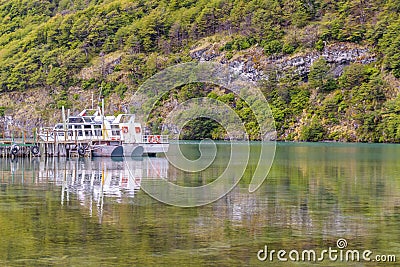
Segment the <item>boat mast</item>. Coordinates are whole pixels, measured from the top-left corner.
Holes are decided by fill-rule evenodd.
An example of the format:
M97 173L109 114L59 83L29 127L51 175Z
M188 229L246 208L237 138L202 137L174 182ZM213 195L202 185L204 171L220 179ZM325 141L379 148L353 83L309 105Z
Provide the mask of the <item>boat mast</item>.
M106 134L105 130L106 132L104 121L104 98L102 98L102 108L101 113L102 111L101 119L102 117L102 137L104 141Z
M66 131L68 131L69 127L70 110L69 108L67 111L67 116L66 127ZM69 139L67 132L64 133L66 139L65 139L66 141L68 137Z
M63 129L65 132L66 128L66 119L65 112L65 108L66 107L62 106L62 115Z

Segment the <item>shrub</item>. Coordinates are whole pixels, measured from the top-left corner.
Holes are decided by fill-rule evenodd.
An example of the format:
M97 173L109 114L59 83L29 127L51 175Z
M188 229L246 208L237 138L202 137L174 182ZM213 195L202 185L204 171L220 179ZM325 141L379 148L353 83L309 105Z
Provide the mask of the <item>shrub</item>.
M309 125L304 125L301 130L300 139L302 141L310 141L315 142L323 140L324 137L326 133L326 130L318 119L314 117Z
M270 55L281 53L282 51L283 46L281 41L277 40L272 40L272 41L265 43L263 46L265 54Z

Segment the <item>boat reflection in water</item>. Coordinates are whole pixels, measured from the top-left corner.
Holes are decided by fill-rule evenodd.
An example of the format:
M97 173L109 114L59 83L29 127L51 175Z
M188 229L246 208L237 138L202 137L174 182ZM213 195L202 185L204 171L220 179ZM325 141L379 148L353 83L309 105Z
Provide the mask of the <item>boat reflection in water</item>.
M89 216L98 216L100 222L107 220L109 222L117 221L117 218L113 218L114 209L118 209L118 203L124 204L133 202L133 199L141 187L141 183L143 179L157 179L168 178L169 164L166 158L142 157L137 159L131 158L109 158L52 158L16 159L12 160L8 159L0 159L0 193L6 191L8 187L13 187L21 185L27 188L55 192L60 192L61 203L65 208L80 206L84 209L89 211Z
M49 159L40 162L39 166L38 181L52 183L61 187L61 205L69 205L71 201L78 200L81 205L89 209L90 217L97 213L100 222L102 222L104 213L104 204L108 202L113 202L122 203L131 202L140 187L142 179L148 178L161 177L166 178L168 171L168 161L164 158L156 158L144 157L139 159L109 158L79 158L66 160L54 159Z

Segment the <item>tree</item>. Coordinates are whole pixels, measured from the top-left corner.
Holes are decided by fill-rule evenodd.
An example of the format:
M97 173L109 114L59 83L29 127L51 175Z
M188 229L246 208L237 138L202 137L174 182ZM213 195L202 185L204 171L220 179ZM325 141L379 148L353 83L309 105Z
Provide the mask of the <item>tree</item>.
M393 74L396 78L400 78L400 53L399 55L400 47L400 36L397 36L396 38L386 50L386 55L384 63L386 68L391 71L393 72Z
M355 64L350 64L349 66L345 67L344 71L342 75L339 79L339 83L342 89L346 89L349 90L357 86L359 86L363 83L368 81L369 77L367 68L363 65L358 63L353 63Z
M326 92L334 90L336 87L336 82L333 77L333 76L330 72L330 68L328 64L325 59L321 58L317 60L312 64L308 78L311 87L316 89L321 92Z

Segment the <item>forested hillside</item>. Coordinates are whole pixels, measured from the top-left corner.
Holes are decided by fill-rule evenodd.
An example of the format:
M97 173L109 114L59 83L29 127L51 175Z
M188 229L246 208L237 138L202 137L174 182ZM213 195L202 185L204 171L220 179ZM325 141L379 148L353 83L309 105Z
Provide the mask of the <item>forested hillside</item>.
M28 129L55 119L62 105L77 111L87 105L92 93L106 97L107 107L110 112L124 111L131 95L145 80L164 68L180 63L202 59L243 66L240 71L259 83L273 111L280 140L391 142L400 142L400 0L353 0L341 1L319 0L268 0L246 1L210 0L155 1L132 0L0 0L0 116L10 115L19 127ZM181 101L194 96L205 95L219 99L231 105L245 121L249 130L257 129L246 109L234 95L209 85L189 85L173 93L166 101L173 99ZM207 131L200 134L222 139L224 134L217 124L199 120ZM159 132L162 119L156 113L150 127ZM159 115L172 106L160 102ZM187 134L186 138L196 138L201 136ZM250 137L257 139L256 132Z

